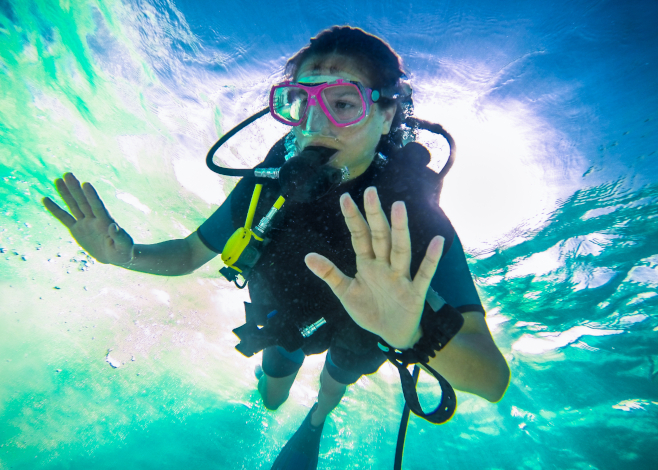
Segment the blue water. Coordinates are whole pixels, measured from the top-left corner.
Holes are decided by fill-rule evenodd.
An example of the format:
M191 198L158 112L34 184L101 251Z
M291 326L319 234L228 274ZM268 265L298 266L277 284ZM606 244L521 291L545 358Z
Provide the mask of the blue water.
M230 330L242 323L242 302L248 297L218 277L216 261L181 279L150 276L95 263L41 207L40 198L55 195L51 180L70 170L96 187L116 220L140 243L152 243L191 234L228 194L236 181L211 174L204 165L205 153L219 135L266 104L268 87L281 76L284 61L322 29L337 23L359 26L386 39L403 58L415 90L416 115L442 124L457 140L457 162L445 182L442 203L464 243L494 338L510 364L513 380L503 401L496 405L460 392L458 413L447 425L435 426L411 417L403 467L410 469L658 469L655 450L658 433L658 43L656 1L390 2L259 2L247 5L205 1L0 0L0 447L0 469L178 469L267 469L315 400L322 357L307 359L288 402L274 413L262 408L252 370L260 357L246 359L234 350L236 339ZM403 403L395 370L387 366L352 387L325 426L318 468L392 468L397 428ZM266 119L234 139L218 156L228 166L254 165L286 129ZM427 139L437 166L446 158L446 144Z

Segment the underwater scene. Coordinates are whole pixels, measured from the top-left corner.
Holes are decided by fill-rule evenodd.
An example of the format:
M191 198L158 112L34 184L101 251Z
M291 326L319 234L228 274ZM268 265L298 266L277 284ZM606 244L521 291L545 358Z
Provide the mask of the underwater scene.
M113 218L139 243L147 244L188 237L219 207L239 179L217 175L206 167L205 155L218 138L268 104L270 87L283 79L286 61L324 28L347 24L384 38L401 57L413 90L416 117L441 124L456 139L457 158L444 183L440 204L460 235L493 338L510 366L512 379L504 398L497 404L458 390L458 411L448 423L437 426L411 414L404 449L403 469L658 469L658 28L658 2L644 0L394 1L235 2L200 0L0 0L0 469L268 469L315 402L324 355L308 356L286 402L276 412L264 408L254 373L262 354L248 358L237 352L233 329L243 324L248 293L221 277L219 256L189 276L152 276L99 262L82 249L40 202L46 196L65 206L52 183L67 171L94 185ZM392 469L404 402L397 369L387 363L350 387L323 427L318 469ZM232 138L214 157L226 167L250 168L258 164L289 128L267 115ZM431 168L441 169L449 150L445 140L421 133L417 136L432 152ZM418 389L431 401L437 385L423 372Z

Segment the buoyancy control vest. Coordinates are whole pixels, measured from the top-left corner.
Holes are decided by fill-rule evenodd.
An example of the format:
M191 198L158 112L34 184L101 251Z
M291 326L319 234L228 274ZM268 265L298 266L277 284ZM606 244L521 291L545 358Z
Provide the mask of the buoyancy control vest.
M353 321L329 287L306 267L304 259L308 253L315 252L327 257L345 274L352 277L356 274L356 258L351 242L351 238L339 205L339 197L347 191L364 214L363 193L368 186L376 186L384 213L389 217L393 201L404 201L407 208L412 251L410 272L415 275L433 236L440 235L445 238L444 252L448 251L454 237L454 230L438 204L442 178L427 166L431 154L421 145L413 142L388 156L378 155L365 173L331 191L320 199L310 202L287 202L273 223L268 234L269 242L262 248L259 260L249 273L251 304L246 305L247 323L242 330L277 322L276 337L264 339L263 348L276 344L290 351L301 348L306 354L320 353L332 346L332 356L346 369L366 374L374 372L381 363L382 353L377 345L378 337L360 327ZM232 192L231 210L234 228L240 227L248 210L256 179L244 177ZM259 181L263 185L255 221L265 215L280 193L278 181ZM285 146L282 138L257 168L281 167L285 161ZM297 333L323 317L327 323L305 339Z

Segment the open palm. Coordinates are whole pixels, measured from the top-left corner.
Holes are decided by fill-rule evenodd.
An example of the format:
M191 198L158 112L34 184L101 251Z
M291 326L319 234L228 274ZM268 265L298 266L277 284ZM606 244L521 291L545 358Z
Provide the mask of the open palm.
M68 228L72 236L85 251L101 263L121 265L130 261L132 257L133 242L131 237L115 223L91 184L85 182L82 186L72 173L66 173L62 179L56 179L55 184L58 192L69 208L70 213L62 209L53 201L49 198L43 198L43 205L64 225Z
M352 243L356 256L357 272L354 278L345 275L328 259L316 253L307 254L305 261L311 271L326 282L341 302L348 313L359 326L379 336L396 348L405 349L413 346L421 334L419 326L427 292L441 256L443 247L443 237L437 236L430 242L425 256L414 278L410 276L411 248L406 208L403 202L396 202L391 207L391 226L383 212L375 187L365 190L364 201L367 222L349 195L345 194L340 198L341 208L352 237Z

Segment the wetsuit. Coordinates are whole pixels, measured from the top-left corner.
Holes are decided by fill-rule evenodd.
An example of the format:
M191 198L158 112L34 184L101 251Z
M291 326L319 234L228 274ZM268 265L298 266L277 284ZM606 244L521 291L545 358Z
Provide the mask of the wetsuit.
M342 185L338 189L311 203L286 202L268 235L272 241L264 248L262 257L249 276L250 295L253 303L267 310L276 310L298 327L310 324L323 316L327 321L298 351L287 351L279 346L264 349L263 369L269 376L280 377L292 374L300 367L305 355L328 351L326 366L333 379L345 384L354 383L361 375L375 372L386 359L377 346L377 337L361 328L353 322L329 287L305 266L303 259L310 252L320 253L336 264L347 275L353 277L357 270L350 235L339 207L340 195L348 191L363 213L363 193L368 186L376 185L384 211L388 216L393 201L404 200L407 207L412 248L411 273L416 273L430 240L437 234L446 238L444 253L431 285L446 301L461 311L484 311L468 269L462 247L448 219L436 203L436 174L407 155L394 155L389 158L377 158L364 174ZM222 205L198 230L199 237L208 248L219 254L234 230L243 224L255 182L244 179L240 182ZM255 220L259 220L267 212L278 195L278 183L272 182L264 185ZM284 145L279 141L259 168L280 167L283 163Z

